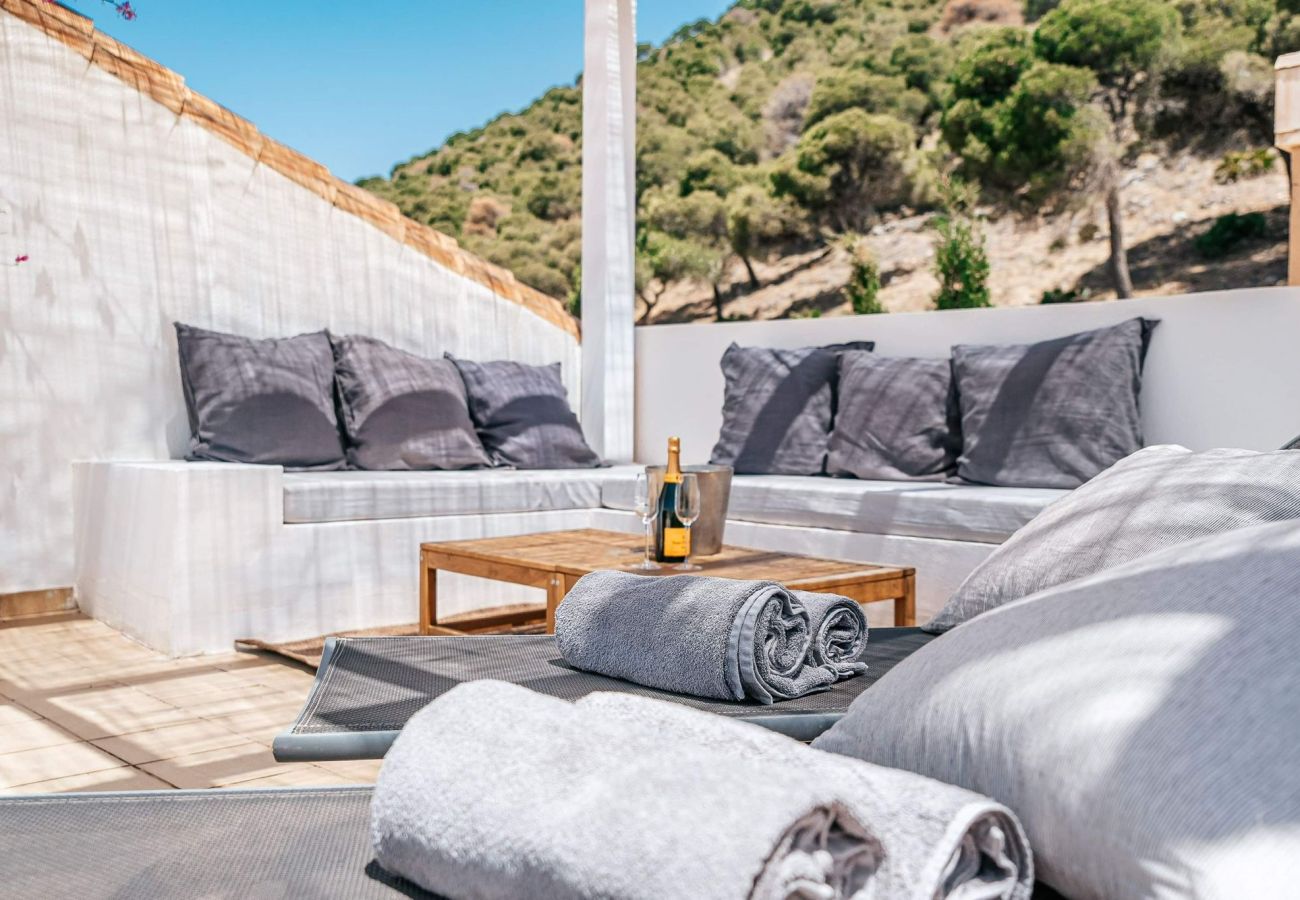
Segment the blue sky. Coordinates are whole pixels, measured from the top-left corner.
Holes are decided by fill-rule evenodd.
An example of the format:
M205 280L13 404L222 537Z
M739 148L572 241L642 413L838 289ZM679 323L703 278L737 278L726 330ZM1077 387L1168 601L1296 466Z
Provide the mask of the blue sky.
M311 156L347 180L388 172L392 165L437 146L451 133L478 125L505 110L521 108L552 85L571 83L582 67L583 0L391 0L381 3L338 3L301 0L131 0L139 18L125 22L99 0L63 0L95 20L98 28L182 74L193 88L256 123L263 132ZM721 15L732 0L641 0L638 12L638 41L659 43L684 22Z

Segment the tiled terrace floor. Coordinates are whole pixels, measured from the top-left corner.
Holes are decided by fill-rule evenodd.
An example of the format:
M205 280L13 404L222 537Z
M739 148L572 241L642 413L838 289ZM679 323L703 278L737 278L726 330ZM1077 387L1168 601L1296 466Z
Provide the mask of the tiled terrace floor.
M234 653L179 660L168 659L135 643L103 624L73 613L0 622L0 793L370 783L378 773L378 762L276 764L270 752L271 741L297 714L313 680L309 672L267 656Z

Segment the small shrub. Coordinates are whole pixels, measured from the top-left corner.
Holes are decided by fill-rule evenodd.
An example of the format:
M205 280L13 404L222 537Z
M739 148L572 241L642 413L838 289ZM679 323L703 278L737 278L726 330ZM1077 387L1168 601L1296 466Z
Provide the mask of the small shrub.
M815 307L811 307L806 309L793 311L789 313L788 317L792 319L807 319L820 318L822 313L820 309Z
M972 187L950 182L944 188L944 210L932 223L939 237L936 246L935 273L941 285L934 303L938 309L977 308L991 306L988 285L990 269L981 223L970 213L976 195Z
M1210 228L1195 239L1194 244L1197 251L1204 259L1215 259L1226 256L1247 240L1265 237L1267 233L1267 222L1263 213L1253 212L1245 214L1231 213L1218 217Z
M863 240L854 234L845 238L845 246L851 256L851 270L849 278L844 288L844 293L856 315L881 314L885 311L878 298L881 287L881 279L878 265Z
M1081 243L1089 243L1097 239L1102 234L1100 226L1093 222L1088 222L1081 226L1078 232L1078 238Z
M1040 303L1045 305L1066 303L1083 302L1089 298L1091 292L1086 289L1072 288L1068 289L1062 288L1052 288L1043 292Z
M1057 253L1065 249L1068 244L1064 236L1056 236L1048 246L1049 252Z
M1235 183L1240 180L1259 177L1272 171L1277 157L1271 148L1265 147L1247 151L1231 151L1225 154L1215 170L1214 176L1216 181L1221 184Z

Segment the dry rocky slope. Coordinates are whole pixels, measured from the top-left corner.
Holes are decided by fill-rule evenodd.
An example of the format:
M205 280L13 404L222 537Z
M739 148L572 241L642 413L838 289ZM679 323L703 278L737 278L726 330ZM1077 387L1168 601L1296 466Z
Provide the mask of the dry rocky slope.
M996 306L1109 296L1107 218L1097 205L1027 221L1022 208L1034 196L1058 209L1099 200L1109 163L1078 172L1077 140L1109 159L1112 151L1081 123L1110 109L1128 109L1119 166L1124 238L1138 295L1275 284L1282 279L1288 190L1282 162L1272 150L1273 58L1300 44L1300 5L1206 0L843 0L738 0L718 20L688 23L659 47L642 47L638 66L637 213L638 313L643 323L837 314L851 310L843 292L853 269L846 245L862 232L884 283L879 301L889 312L927 309L935 296L933 211L962 193L943 190L946 175L982 183L991 295ZM551 88L529 106L448 138L444 144L358 184L540 291L577 306L581 274L581 85ZM1226 214L1264 214L1224 223L1208 243L1213 259L1197 250L1196 240ZM1130 46L1134 71L1121 75L1106 63L1116 46ZM1132 33L1099 27L1123 11ZM1141 85L1140 94L1117 99L1120 84ZM1008 143L996 151L983 145L990 134ZM1220 184L1216 172L1241 179ZM1051 136L1068 130L1066 146Z
M1286 172L1280 158L1271 174L1229 184L1216 183L1213 174L1218 161L1185 154L1170 160L1145 154L1125 176L1124 215L1136 295L1166 295L1285 283L1288 188ZM1081 299L1109 299L1115 297L1106 266L1107 246L1103 209L1099 203L1071 214L1026 221L1007 215L986 222L992 302L999 307L1039 304L1045 290L1078 290ZM755 267L764 287L750 292L745 272L738 262L731 267L725 312L729 318L768 319L793 316L853 314L842 290L851 270L848 254L838 247L823 247L757 262ZM938 284L933 272L935 235L928 225L931 214L893 217L874 228L866 239L881 268L883 286L879 297L887 312L930 310ZM1268 216L1268 236L1243 243L1236 251L1214 261L1202 258L1192 244L1221 214L1263 212ZM658 324L713 319L714 297L707 287L683 283L667 290L647 321Z

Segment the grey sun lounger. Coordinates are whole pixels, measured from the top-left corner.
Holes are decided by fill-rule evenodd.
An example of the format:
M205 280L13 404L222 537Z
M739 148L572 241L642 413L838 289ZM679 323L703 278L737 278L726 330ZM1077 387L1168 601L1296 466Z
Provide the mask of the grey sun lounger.
M370 787L330 787L52 794L0 799L0 895L48 900L111 898L166 900L181 897L230 898L356 898L360 900L395 900L434 897L416 886L388 874L374 862L369 830ZM1041 886L1034 900L1060 900Z
M905 657L938 636L914 628L873 628L861 659L869 666L865 674L839 683L827 691L766 706L757 703L715 700L670 693L574 669L563 660L552 636L390 637L334 638L327 641L314 685L296 721L273 741L274 758L283 762L382 758L408 719L432 700L461 682L490 678L509 682L570 701L597 691L618 691L663 699L761 725L800 740L811 740L841 718L854 698Z

